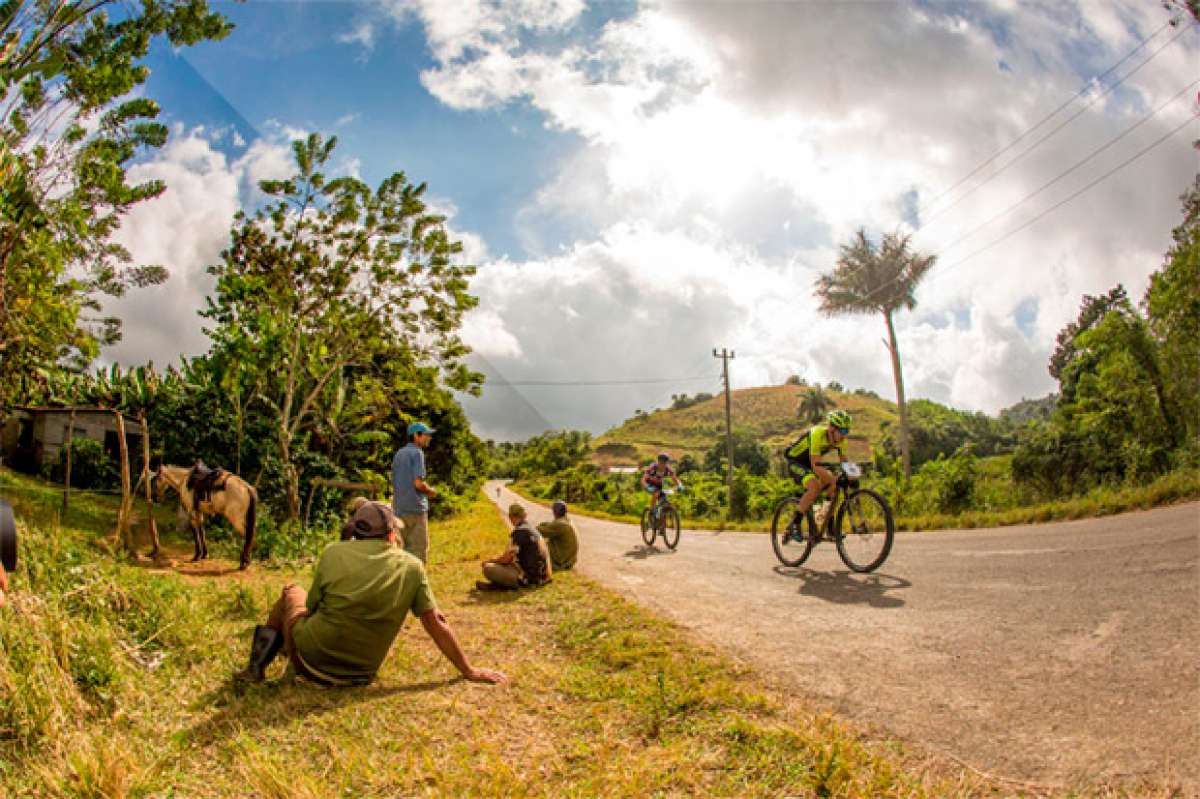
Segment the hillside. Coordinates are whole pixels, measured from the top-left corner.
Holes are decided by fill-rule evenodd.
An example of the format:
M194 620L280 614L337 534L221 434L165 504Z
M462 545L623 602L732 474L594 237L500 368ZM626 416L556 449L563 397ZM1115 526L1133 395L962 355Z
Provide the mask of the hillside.
M657 410L647 415L630 419L595 439L593 446L593 461L602 466L632 465L645 462L664 449L677 459L688 453L699 459L725 433L724 396L719 394L711 399L677 410ZM799 421L796 411L807 386L784 385L740 389L732 392L731 402L734 427L748 429L763 440L772 451L778 450L794 439L809 424ZM883 423L897 421L895 403L871 396L826 390L839 408L847 410L853 415L855 422L850 444L851 457L859 460L870 457L870 444L879 440Z

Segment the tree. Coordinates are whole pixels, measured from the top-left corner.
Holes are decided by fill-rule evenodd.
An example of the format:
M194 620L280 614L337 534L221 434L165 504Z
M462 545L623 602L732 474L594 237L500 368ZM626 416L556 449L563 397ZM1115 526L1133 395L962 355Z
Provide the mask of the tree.
M743 469L752 476L764 476L770 471L770 454L752 431L744 428L734 429L732 437L733 441L734 459L740 473ZM719 473L725 469L724 463L727 456L726 442L722 435L705 453L703 462L705 471Z
M203 316L213 321L214 353L244 366L247 384L257 387L256 399L270 417L286 493L286 518L297 519L300 511L300 471L293 452L298 441L316 431L337 400L336 387L349 370L374 370L383 362L402 364L407 369L434 368L451 388L476 393L483 378L462 363L469 350L457 335L463 314L478 302L467 291L473 267L451 263L463 246L448 237L441 217L429 213L422 198L427 187L410 184L403 173L394 173L373 190L355 177L327 178L323 172L337 143L316 134L292 144L297 173L287 180L261 182L261 189L275 201L251 217L239 214L221 263L208 268L218 281Z
M1182 196L1184 219L1173 231L1173 245L1167 253L1163 267L1151 276L1150 283L1143 300L1149 332L1157 347L1161 368L1166 380L1165 397L1176 410L1176 420L1181 428L1181 439L1195 442L1200 435L1200 365L1200 175L1196 175L1191 189Z
M885 321L900 418L902 462L906 481L911 478L911 462L902 370L893 318L899 309L912 309L916 306L915 289L934 264L937 256L919 254L909 250L911 236L898 233L885 234L878 248L869 241L864 230L859 229L850 243L842 245L837 263L833 271L817 278L816 293L820 301L819 311L827 315L881 313Z
M798 415L804 422L817 423L827 411L835 407L836 403L821 386L813 386L804 393L798 406Z
M6 98L0 120L0 408L22 390L22 379L70 357L81 368L97 354L99 345L119 338L119 320L86 317L100 310L99 296L164 281L167 271L159 266L132 266L130 253L111 239L125 213L136 204L163 192L160 181L130 186L125 172L134 156L165 143L168 128L155 121L159 107L147 97L129 98L150 73L140 62L155 39L163 36L175 48L224 37L233 28L222 15L209 11L206 0L141 0L139 7L113 0L38 2L8 0L0 4L0 90Z

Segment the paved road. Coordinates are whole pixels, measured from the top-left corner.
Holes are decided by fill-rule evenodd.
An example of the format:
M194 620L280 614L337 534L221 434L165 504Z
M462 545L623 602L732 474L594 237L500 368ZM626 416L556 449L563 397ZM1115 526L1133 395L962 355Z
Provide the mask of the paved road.
M1056 783L1145 775L1158 780L1173 774L1192 793L1200 784L1200 502L1085 521L983 530L901 534L889 559L875 575L849 573L830 544L821 544L802 568L779 567L766 535L684 531L677 552L643 547L637 527L576 516L581 538L580 571L720 645L841 716L954 755L977 768L1012 778ZM521 498L492 482L487 495L504 506ZM525 502L536 522L550 517L548 510Z

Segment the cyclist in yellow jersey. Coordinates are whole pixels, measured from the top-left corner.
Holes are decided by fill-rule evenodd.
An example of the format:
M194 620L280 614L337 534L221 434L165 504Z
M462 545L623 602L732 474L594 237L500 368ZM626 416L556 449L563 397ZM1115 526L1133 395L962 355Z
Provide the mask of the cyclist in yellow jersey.
M805 490L797 509L800 514L807 513L823 490L830 501L836 491L836 479L832 472L817 463L818 459L831 450L836 450L842 463L847 463L846 442L852 422L850 414L842 410L833 410L827 416L827 424L814 426L803 436L784 451L789 475Z

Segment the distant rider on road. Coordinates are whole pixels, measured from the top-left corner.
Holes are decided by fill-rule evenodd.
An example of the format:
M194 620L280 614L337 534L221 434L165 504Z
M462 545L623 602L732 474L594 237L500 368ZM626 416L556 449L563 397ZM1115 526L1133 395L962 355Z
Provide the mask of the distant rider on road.
M673 480L678 489L682 490L683 486L676 473L670 466L670 456L666 453L661 453L657 456L657 460L644 470L641 480L641 484L652 496L651 508L657 513L658 504L661 500L664 480L669 479Z

